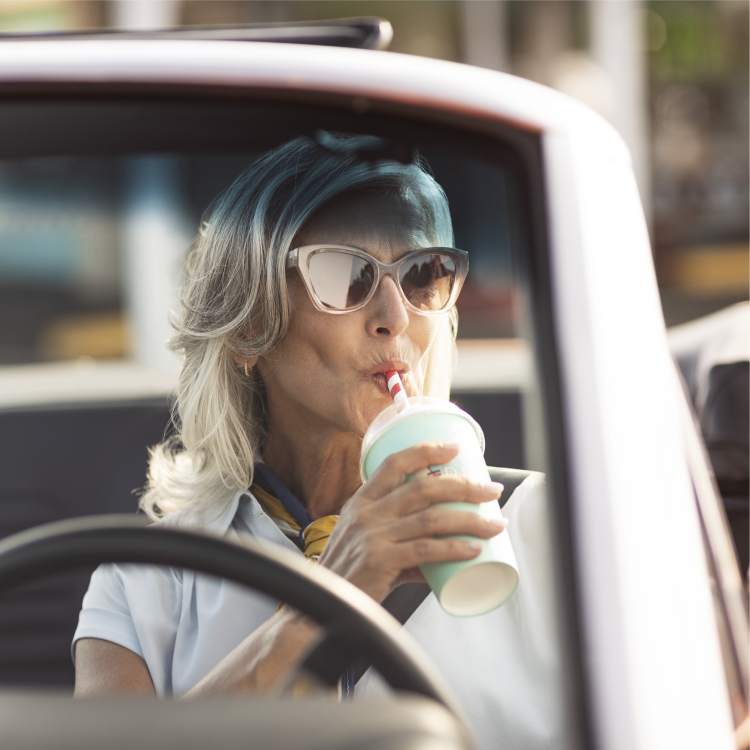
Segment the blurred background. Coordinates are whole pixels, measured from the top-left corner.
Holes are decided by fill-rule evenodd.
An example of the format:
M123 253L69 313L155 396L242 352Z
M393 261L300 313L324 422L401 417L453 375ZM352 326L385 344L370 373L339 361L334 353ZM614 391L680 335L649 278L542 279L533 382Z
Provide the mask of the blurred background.
M249 0L0 0L0 35L104 29L137 30L308 21L357 16L385 17L393 25L392 51L466 63L526 77L576 97L611 121L629 146L650 232L666 324L674 328L749 299L748 206L749 202L748 51L749 2L741 0ZM259 154L240 145L239 151L87 156L50 155L0 160L0 406L168 396L174 386L180 362L164 345L171 333L167 318L186 253L213 199ZM504 181L484 164L457 163L438 153L425 155L448 196L458 245L471 253L470 271L459 301L459 353L451 397L472 414L486 414L487 459L498 465L543 469L543 461L514 437L521 433L523 395L532 392L532 352L522 333L523 298L513 271L510 204ZM137 122L140 109L123 103L120 120Z
M748 2L741 0L596 1L585 0L0 0L0 32L65 31L102 28L138 29L308 20L364 15L386 17L394 27L393 51L449 60L510 72L554 87L585 102L613 122L630 147L652 237L654 255L667 325L680 324L748 298ZM179 165L144 163L116 167L110 162L76 164L74 181L65 159L0 164L0 366L66 360L83 366L106 359L134 358L153 370L174 371L177 363L162 351L169 330L153 325L167 310L140 309L129 282L144 260L134 242L157 211L172 218L152 230L176 249L162 261L161 277L174 277L210 196L179 195L187 177ZM470 280L460 302L461 336L472 341L514 337L513 302L498 279L492 290ZM171 291L165 287L152 295L168 300ZM492 316L486 316L487 298L493 297ZM151 186L145 195L138 185Z

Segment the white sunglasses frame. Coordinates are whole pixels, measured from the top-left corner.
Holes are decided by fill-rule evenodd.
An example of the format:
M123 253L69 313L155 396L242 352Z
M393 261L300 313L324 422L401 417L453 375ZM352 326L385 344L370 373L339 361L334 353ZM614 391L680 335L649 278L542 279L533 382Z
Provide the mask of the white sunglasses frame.
M427 247L412 251L393 263L387 265L361 249L349 246L332 244L317 244L302 246L289 250L286 263L286 269L296 268L299 272L309 296L315 307L320 311L332 314L345 314L355 312L366 306L377 290L384 275L389 275L393 279L404 303L408 309L422 315L440 315L449 311L455 304L468 272L469 262L468 252L456 248L440 247ZM362 302L355 307L342 310L331 309L322 303L315 291L309 273L309 261L312 256L325 250L338 250L367 260L375 268L375 279L370 290ZM409 302L402 288L397 272L403 264L413 258L423 254L448 254L456 261L456 277L448 301L441 309L428 311L417 308Z

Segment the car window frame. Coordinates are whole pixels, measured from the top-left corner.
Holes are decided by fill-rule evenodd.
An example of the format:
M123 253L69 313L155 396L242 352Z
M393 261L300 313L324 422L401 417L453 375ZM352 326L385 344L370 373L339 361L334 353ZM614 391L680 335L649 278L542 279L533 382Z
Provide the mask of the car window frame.
M750 691L750 650L748 642L749 623L747 593L743 584L737 555L722 500L700 428L700 424L684 381L675 364L675 378L679 381L681 414L685 439L685 454L699 518L714 604L714 614L722 650L723 664L735 729L748 719Z
M566 681L566 710L579 749L594 748L590 693L584 665L586 661L575 549L565 411L560 374L559 341L554 312L549 226L541 133L532 128L457 111L439 110L407 102L398 102L324 92L274 90L253 87L152 83L0 83L0 109L6 102L87 102L94 104L103 101L205 102L207 106L216 101L277 105L282 102L292 108L302 106L318 127L345 132L360 132L433 144L446 143L455 151L458 140L460 151L512 170L522 199L518 203L520 235L517 239L528 251L518 271L529 287L528 305L544 428L545 469L555 535L555 554L559 564L559 578L565 590L559 598ZM277 133L263 146L270 148L289 139L300 130L300 119L290 119L294 124L287 133ZM20 156L34 148L33 140L11 152ZM83 153L93 153L98 143L87 142ZM0 159L12 153L0 144ZM58 146L48 142L46 146L51 152ZM179 141L172 146L179 153Z

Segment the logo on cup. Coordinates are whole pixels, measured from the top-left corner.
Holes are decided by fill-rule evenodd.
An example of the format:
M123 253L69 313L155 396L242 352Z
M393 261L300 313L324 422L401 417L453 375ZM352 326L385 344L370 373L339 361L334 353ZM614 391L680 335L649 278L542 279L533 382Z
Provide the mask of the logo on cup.
M415 473L407 479L426 476L454 475L466 475L467 473L466 467L462 464L455 465L451 463L447 464L430 466Z

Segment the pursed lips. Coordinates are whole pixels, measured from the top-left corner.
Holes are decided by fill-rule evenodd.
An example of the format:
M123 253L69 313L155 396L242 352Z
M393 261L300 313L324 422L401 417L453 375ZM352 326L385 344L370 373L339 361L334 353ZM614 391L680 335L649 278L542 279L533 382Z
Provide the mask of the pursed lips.
M388 360L382 362L367 374L381 392L385 395L389 395L385 372L395 370L398 372L400 377L406 389L409 377L409 365L402 360Z

